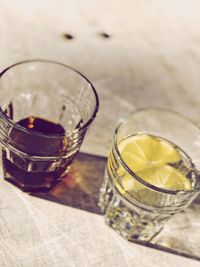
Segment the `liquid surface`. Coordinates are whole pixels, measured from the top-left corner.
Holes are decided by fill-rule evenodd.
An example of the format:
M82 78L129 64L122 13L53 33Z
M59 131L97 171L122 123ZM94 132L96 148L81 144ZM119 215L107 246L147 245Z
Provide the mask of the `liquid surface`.
M44 134L57 135L57 134L60 135L65 134L65 129L59 124L54 123L41 118L38 118L31 116L30 117L23 119L18 122L18 124L30 130Z
M162 138L150 135L143 134L141 135L137 135L131 136L126 139L122 140L118 147L122 158L126 165L135 173L146 182L157 187L170 190L185 190L183 191L191 190L194 184L195 180L194 166L193 166L190 158L179 148L172 143ZM121 179L122 189L129 192L135 190L141 190L142 185L127 172L126 171L126 175L121 175L124 171L122 167L118 169L118 174Z

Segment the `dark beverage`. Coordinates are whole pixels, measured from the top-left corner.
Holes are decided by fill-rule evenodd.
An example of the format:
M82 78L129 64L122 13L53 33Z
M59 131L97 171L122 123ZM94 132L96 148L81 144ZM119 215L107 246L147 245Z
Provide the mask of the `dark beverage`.
M22 188L25 191L36 191L49 190L57 181L64 177L69 169L68 166L80 148L88 128L95 118L99 107L99 99L96 90L88 79L78 71L61 63L47 60L26 60L28 61L19 62L5 69L1 73L0 123L0 144L2 148L2 153L4 172L4 179L8 180ZM46 121L49 119L53 121Z
M30 116L30 117L23 119L18 122L18 124L30 130L43 134L48 134L55 135L53 134L63 135L65 134L65 130L60 124L56 124L54 123L43 119Z
M12 129L10 134L12 142L11 144L14 149L10 149L10 150L3 148L3 164L5 179L19 186L25 191L47 191L53 185L59 181L61 175L72 160L74 155L64 156L68 146L68 141L65 136L65 130L61 125L43 119L30 116L30 117L23 119L18 122L19 125L31 131L24 131L18 127ZM23 158L18 154L16 150L24 152ZM35 159L29 159L32 154ZM45 138L47 134L50 138Z

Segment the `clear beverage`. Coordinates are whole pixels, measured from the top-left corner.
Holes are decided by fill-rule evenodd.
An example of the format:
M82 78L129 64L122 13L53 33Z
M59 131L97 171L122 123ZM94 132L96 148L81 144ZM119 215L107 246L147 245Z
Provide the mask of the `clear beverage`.
M136 126L131 118L130 123L126 121L119 126L115 132L114 143L109 155L104 181L100 190L99 205L102 211L105 215L105 222L128 240L136 240L149 241L163 229L164 225L172 215L187 207L199 192L199 172L195 165L193 160L184 149L168 139L154 134L140 131L138 134L131 134L132 130L132 125ZM154 112L154 118L156 117Z

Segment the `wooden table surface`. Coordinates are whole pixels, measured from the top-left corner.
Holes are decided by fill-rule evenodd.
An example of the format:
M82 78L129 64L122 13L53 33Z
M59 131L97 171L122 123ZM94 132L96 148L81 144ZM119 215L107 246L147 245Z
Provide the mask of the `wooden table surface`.
M171 108L187 116L200 125L200 29L200 2L195 0L140 0L111 0L107 1L93 0L43 0L39 1L29 0L14 1L0 0L0 70L9 65L25 59L41 58L59 61L74 67L86 75L92 82L99 93L101 105L98 116L87 135L81 150L88 153L105 156L111 143L114 127L130 112L140 107L155 106ZM0 267L23 267L56 266L60 267L87 266L110 267L147 266L182 266L193 267L200 266L200 261L176 255L133 243L124 240L104 224L102 216L97 214L28 195L22 192L13 186L5 182L1 175L0 186ZM199 235L200 221L199 206L195 206L195 223L196 235ZM185 217L192 215L187 210ZM193 236L188 235L186 242Z

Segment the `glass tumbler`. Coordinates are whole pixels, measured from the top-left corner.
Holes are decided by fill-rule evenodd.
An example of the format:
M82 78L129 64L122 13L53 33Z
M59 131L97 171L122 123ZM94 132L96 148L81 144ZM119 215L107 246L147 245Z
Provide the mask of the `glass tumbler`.
M25 191L47 191L61 179L69 171L68 167L79 150L85 134L88 128L94 119L98 111L99 103L97 92L89 80L79 72L72 68L60 63L46 60L31 60L17 63L11 66L2 71L0 75L0 137L4 178L9 181L18 186Z
M106 171L104 181L100 190L99 205L102 211L105 215L105 222L125 238L132 241L136 240L149 241L162 230L163 226L170 217L187 207L198 194L200 190L200 180L199 176L200 166L200 129L189 120L174 112L163 109L142 109L135 112L127 119L120 124L115 131L113 144L108 157L108 162ZM179 152L181 158L175 163L167 164L164 166L157 166L157 169L147 169L145 176L133 171L134 164L138 164L139 160L134 161L134 156L130 167L120 149L124 141L133 138L132 140L151 140L152 144L161 140L162 146L170 151L174 151L170 144ZM159 181L171 183L171 188L164 188L157 185L146 178L151 172L155 182L158 177L158 169L162 171L164 177L159 177ZM173 184L179 185L179 180L171 174L177 174L180 179L191 186L187 190L183 189L173 189ZM143 147L144 151L140 151L135 147L140 156L145 151L146 154L156 153L156 151L149 151L148 147ZM163 156L163 152L158 155ZM158 138L154 140L153 136Z

